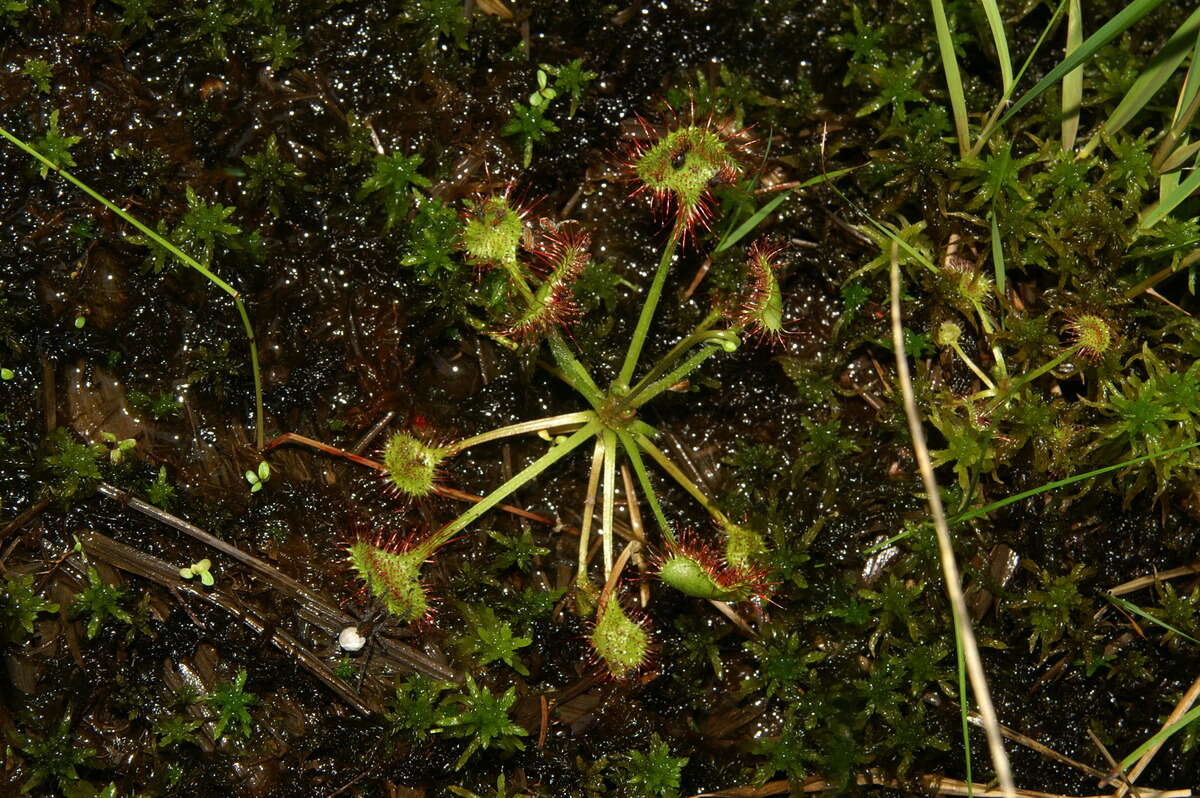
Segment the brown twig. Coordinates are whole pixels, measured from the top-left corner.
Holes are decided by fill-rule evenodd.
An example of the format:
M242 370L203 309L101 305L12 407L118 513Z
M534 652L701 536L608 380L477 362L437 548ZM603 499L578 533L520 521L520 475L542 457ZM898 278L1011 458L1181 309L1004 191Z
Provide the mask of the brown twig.
M1121 584L1108 590L1109 595L1118 596L1133 592L1155 584L1163 580L1171 579L1183 576L1200 574L1200 562L1190 564L1156 573L1152 575L1139 577Z
M1200 677L1198 677L1181 698L1163 724L1164 729L1175 723L1187 712L1200 696ZM1117 792L1115 798L1122 798L1135 780L1139 777L1166 741L1163 740L1145 752L1126 776L1127 781ZM1146 790L1138 790L1139 794Z
M49 499L44 499L27 508L23 511L0 531L0 542L4 541L12 534L18 530L46 509L51 503Z
M250 611L230 593L219 587L203 589L181 578L177 569L160 559L94 531L83 531L79 536L86 552L91 556L165 587L174 592L182 593L220 608L237 618L258 635L270 630L270 641L284 653L293 656L297 662L330 688L359 713L366 715L379 711L379 707L372 707L333 674L323 661L288 633L269 624Z
M187 534L249 567L299 603L302 614L323 628L336 631L355 623L355 619L303 584L262 560L218 538L188 522L106 483L99 483L98 492L124 505ZM394 641L387 641L388 647L405 665L437 679L459 681L460 676L416 649Z

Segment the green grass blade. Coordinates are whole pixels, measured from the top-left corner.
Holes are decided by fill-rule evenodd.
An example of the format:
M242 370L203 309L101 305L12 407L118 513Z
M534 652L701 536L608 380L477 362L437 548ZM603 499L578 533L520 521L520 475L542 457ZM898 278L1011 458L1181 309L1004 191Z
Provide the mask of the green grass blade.
M1002 245L996 216L994 209L991 215L991 244L993 260L996 292L1002 299L1005 295L1006 285L1006 269Z
M1185 143L1177 148L1167 159L1162 166L1163 176L1174 175L1177 179L1179 175L1179 170L1187 160L1200 151L1200 141ZM1160 198L1164 196L1164 192L1160 192Z
M1197 169L1172 189L1167 195L1160 198L1159 202L1143 211L1139 224L1140 230L1149 230L1165 218L1180 204L1200 188L1200 169Z
M1006 96L1010 93L1014 82L1013 78L1012 63L1001 13L996 0L981 0L996 49L1002 78L1002 88Z
M719 253L735 245L766 219L794 191L829 181L853 171L854 167L849 167L813 177L778 194L760 208L748 219L731 232L727 233L713 250L714 255Z
M161 247L182 263L198 272L231 298L240 316L248 341L255 392L256 412L256 445L260 451L265 445L264 413L261 372L254 329L239 291L196 260L78 178L50 160L39 151L1 126L0 135L99 203Z
M960 151L960 155L965 156L970 150L970 139L964 91L951 36L949 25L942 0L931 0L931 4L939 49L951 104Z
M1131 613L1135 614L1192 642L1200 645L1200 641L1145 611L1137 605L1129 601L1119 597L1108 594L1104 596L1117 606Z
M966 666L961 635L959 633L957 624L954 628L956 649L958 689L963 742L965 778L968 791L968 798L972 798L973 792L972 759L969 729L969 712L967 692L967 683Z
M1064 75L1062 81L1062 113L1061 134L1063 150L1068 152L1074 149L1079 126L1083 84L1083 68L1080 66ZM1068 58L1082 44L1083 36L1081 0L1070 0L1068 11L1067 40L1065 54Z
M1023 94L1000 119L998 125L1002 126L1030 102L1039 97L1048 89L1059 81L1067 74L1091 58L1099 49L1135 24L1161 4L1164 0L1134 0L1087 39L1076 50L1042 78L1035 86Z
M1124 771L1134 763L1147 751L1163 743L1172 736L1185 728L1190 724L1200 718L1200 706L1189 711L1173 724L1164 728L1147 740L1119 763L1119 770Z
M1103 124L1103 131L1109 135L1124 128L1147 103L1167 82L1191 49L1200 28L1200 9L1192 13L1150 61ZM1098 133L1090 139L1082 155L1089 154L1100 141Z
M982 507L969 510L950 519L952 524L984 516L994 511L1039 494L1154 459L1183 452L1200 446L1199 441L1129 459L1122 462L1044 484L1040 486L991 503Z
M986 142L999 126L999 118L1002 111L1010 100L1011 94L1030 66L1051 32L1066 9L1067 0L1059 0L1057 7L1036 41L1010 86L1002 95L999 101L988 117L970 153L977 156L982 150Z

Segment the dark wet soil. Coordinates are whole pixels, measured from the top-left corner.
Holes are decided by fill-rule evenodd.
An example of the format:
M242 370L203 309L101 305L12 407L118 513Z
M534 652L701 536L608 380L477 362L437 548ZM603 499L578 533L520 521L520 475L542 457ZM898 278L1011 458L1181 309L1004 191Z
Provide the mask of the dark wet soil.
M388 621L360 593L340 547L367 528L438 527L462 507L438 498L403 506L383 494L375 473L297 446L273 451L265 489L251 494L244 472L255 467L253 385L244 333L232 302L199 275L174 264L155 272L125 223L59 178L40 179L27 155L0 145L0 353L14 377L0 384L0 560L7 579L31 573L37 593L59 605L6 645L0 723L7 747L0 792L11 795L42 773L30 794L103 795L403 796L494 793L500 774L516 795L637 795L622 764L661 738L685 763L673 796L769 785L746 796L787 793L769 743L791 734L800 771L850 790L857 772L913 787L924 773L965 779L949 620L932 545L917 539L874 558L864 551L921 516L922 504L890 378L878 295L851 350L835 348L841 280L872 253L845 228L840 198L819 189L795 194L765 227L790 246L783 270L790 335L782 348L749 345L707 367L692 389L655 402L646 417L706 488L767 531L777 551L775 600L741 612L788 656L755 654L751 639L707 604L650 585L659 664L644 680L600 681L569 598L520 626L533 642L520 652L530 675L462 656L463 605L491 605L508 618L521 590L565 590L573 578L575 539L542 524L529 526L541 553L528 571L493 568L498 543L476 531L444 549L425 575L442 608L434 621L409 628ZM451 439L522 419L577 410L579 400L526 352L513 353L447 311L445 286L418 280L403 263L409 217L388 228L380 202L360 194L375 150L421 154L429 194L453 206L513 182L541 218L574 218L593 233L593 253L624 279L611 308L599 305L570 336L603 383L614 376L666 231L619 175L620 153L641 115L654 119L673 89L746 81L737 106L760 133L754 156L775 182L811 178L826 152L854 163L872 144L839 88L845 58L824 42L849 25L841 3L508 3L511 19L476 1L460 42L419 15L447 3L152 3L149 28L124 4L65 1L31 7L0 32L0 123L28 141L40 137L56 109L80 178L148 224L174 226L188 209L185 189L234 210L237 243L217 248L213 269L245 297L261 356L268 436L293 431L350 450L377 424ZM1139 657L1145 668L1095 678L1068 653L1031 652L1022 615L984 613L979 631L1002 722L1100 770L1108 767L1086 735L1089 728L1122 755L1151 734L1195 675L1188 649L1138 639L1109 614L1106 640L1113 658ZM1195 524L1187 515L1097 492L1067 507L1048 502L1006 511L959 542L970 583L1016 601L1037 583L1032 565L1005 569L1006 556L1063 574L1084 563L1091 584L1108 586L1192 559ZM528 732L522 751L486 751L455 771L465 739L405 737L390 716L394 683L414 672L517 690L511 718ZM530 167L502 128L535 86L536 65L579 59L599 76L576 113L534 149ZM713 240L703 238L680 254L648 349L660 353L710 309L707 287L683 297ZM55 428L77 441L136 440L136 447L69 496L47 463ZM580 454L508 500L575 528L588 473ZM516 439L455 460L447 478L458 489L483 494L544 449L541 442ZM253 733L216 739L212 707L199 699L245 671ZM254 568L137 509L163 469L175 493L165 509L264 563ZM1014 745L1018 784L1047 791L1094 791L1094 779ZM270 138L302 173L271 201L248 190L245 157L263 152ZM89 585L89 572L122 589L129 622L111 617L92 634L71 605ZM1179 787L1196 776L1195 751L1157 759L1141 783ZM887 662L919 649L934 652L934 676L889 684L880 676ZM262 62L261 37L282 28L299 42L295 57L275 70ZM836 419L849 446L813 454L805 422ZM681 525L707 529L702 509L664 484L666 510ZM351 621L374 633L363 654L343 658L335 638ZM771 443L787 462L738 468L737 452ZM178 576L178 568L209 557L217 583L210 591ZM910 614L865 596L893 585L916 591ZM36 57L53 67L48 94L21 72ZM991 777L981 736L973 736L975 780ZM496 512L487 527L513 536L522 524ZM191 729L183 742L163 737L170 722ZM56 739L75 754L45 754L41 742Z

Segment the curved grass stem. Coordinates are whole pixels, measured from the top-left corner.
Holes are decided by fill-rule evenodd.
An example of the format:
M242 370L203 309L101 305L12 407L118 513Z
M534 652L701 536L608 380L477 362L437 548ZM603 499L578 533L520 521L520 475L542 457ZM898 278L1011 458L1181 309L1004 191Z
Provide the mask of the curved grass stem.
M948 526L915 398L905 350L900 300L900 271L898 247L892 243L890 264L891 321L897 376L914 451L934 526L946 589L951 604L956 638L961 643L967 672L982 718L993 765L1004 798L1015 798L1016 792L1009 761L1000 732L1000 726L991 697L978 647L961 587L961 581ZM960 700L966 712L966 697L961 695Z
M256 448L262 450L265 444L264 417L262 383L254 329L239 292L206 267L83 182L46 157L36 149L0 126L0 135L56 173L125 221L187 266L195 270L230 297L236 306L248 339L255 392L256 416Z

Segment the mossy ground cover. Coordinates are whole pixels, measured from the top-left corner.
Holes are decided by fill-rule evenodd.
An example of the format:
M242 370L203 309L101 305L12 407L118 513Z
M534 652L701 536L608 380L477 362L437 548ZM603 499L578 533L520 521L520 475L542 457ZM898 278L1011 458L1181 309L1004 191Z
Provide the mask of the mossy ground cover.
M493 510L419 568L434 612L404 624L354 578L345 547L368 540L399 550L462 512L461 493L485 495L556 444L533 436L493 441L437 465L437 482L459 492L397 502L375 472L291 447L262 452L255 441L255 378L240 317L227 295L13 145L0 145L0 532L5 646L1 791L51 795L784 795L820 781L831 791L926 791L932 777L967 780L953 626L898 393L888 323L888 267L902 268L904 340L947 511L953 517L1054 480L1193 443L1200 428L1200 339L1193 276L1200 231L1190 185L1196 32L1188 3L1165 3L1098 49L1081 69L989 127L1008 78L983 2L944 4L967 112L958 128L933 3L809 2L631 4L526 2L29 2L0 7L0 123L226 281L246 303L260 356L265 430L317 439L371 457L396 430L438 447L507 424L578 410L541 336L568 320L561 339L593 375L615 379L678 209L637 190L630 159L691 120L740 141L737 182L707 174L685 196L714 195L678 250L645 351L659 358L717 307L738 318L767 296L771 324L690 374L641 412L663 455L753 543L743 555L772 586L769 598L733 603L731 617L650 577L666 541L644 505L647 546L614 593L651 642L650 660L611 678L589 646L595 603L574 572L587 458L564 459L504 500L527 517ZM1094 794L1096 777L1155 733L1196 678L1198 479L1196 450L1181 450L952 524L967 597L1001 722L1078 763L1008 744L1018 786L1063 794ZM571 272L572 312L526 325L505 279L525 265L481 266L463 228L495 220L498 196L522 209L521 239L585 229L591 260ZM1048 31L1012 95L1019 97L1126 4L1088 4L1081 35L1070 39L1075 4L998 3L1007 49L1018 68ZM1173 736L1136 783L1186 788L1199 770L1195 725ZM650 469L667 518L692 541L717 538L706 511L670 479ZM150 516L156 507L215 535L254 562L207 545ZM993 775L980 732L971 730L970 777L985 784ZM1166 62L1160 90L1125 114L1145 70ZM688 168L691 143L663 146L658 171ZM772 252L771 282L745 265Z

